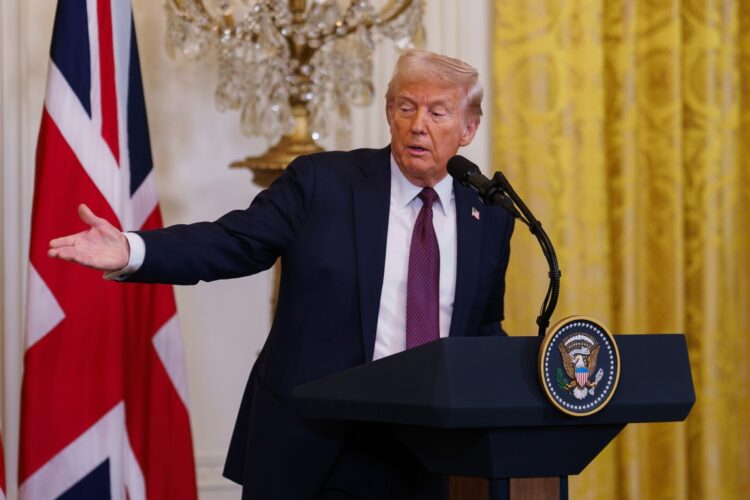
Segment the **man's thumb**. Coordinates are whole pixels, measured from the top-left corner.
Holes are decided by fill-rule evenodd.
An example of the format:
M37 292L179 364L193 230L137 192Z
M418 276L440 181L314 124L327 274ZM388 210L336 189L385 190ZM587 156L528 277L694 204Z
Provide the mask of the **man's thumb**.
M90 226L95 226L105 221L101 218L96 216L89 208L86 204L80 204L78 208L78 213L81 220Z

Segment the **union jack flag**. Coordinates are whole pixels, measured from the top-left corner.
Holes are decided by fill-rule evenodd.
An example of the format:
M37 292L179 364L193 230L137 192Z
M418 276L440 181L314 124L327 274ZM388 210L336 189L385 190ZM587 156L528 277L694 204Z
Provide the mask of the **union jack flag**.
M194 462L187 405L184 360L173 292L169 286L114 283L102 279L101 273L45 256L51 238L85 229L75 213L79 202L124 230L161 228L162 224L154 184L150 147L137 45L129 0L59 0L57 7L51 46L47 88L38 141L30 249L25 364L22 393L19 471L19 495L21 499L195 499L196 495Z

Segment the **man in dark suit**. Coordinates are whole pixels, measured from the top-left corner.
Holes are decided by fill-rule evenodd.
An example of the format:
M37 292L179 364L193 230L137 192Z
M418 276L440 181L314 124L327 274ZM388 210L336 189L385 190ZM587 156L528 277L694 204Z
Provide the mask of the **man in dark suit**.
M513 221L502 209L484 207L472 191L452 181L446 172L447 161L472 140L480 121L482 92L476 70L460 61L427 52L411 51L400 57L385 98L392 145L383 149L324 153L297 158L271 187L257 196L248 209L229 212L218 220L125 235L82 205L79 214L91 229L52 241L49 255L110 272L110 276L132 281L183 284L249 275L270 268L278 257L283 262L277 309L269 336L252 370L240 408L224 472L228 478L243 484L243 498L261 499L412 498L431 486L425 475L397 442L378 432L376 437L348 425L304 420L297 412L290 397L293 386L445 336L502 335L504 280Z

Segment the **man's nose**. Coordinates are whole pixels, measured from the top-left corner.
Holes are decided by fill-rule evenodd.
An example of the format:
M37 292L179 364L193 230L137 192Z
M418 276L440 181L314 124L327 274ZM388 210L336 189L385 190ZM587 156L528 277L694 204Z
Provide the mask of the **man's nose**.
M414 116L411 122L411 132L415 134L422 134L426 132L426 117L427 111L423 109L418 109Z

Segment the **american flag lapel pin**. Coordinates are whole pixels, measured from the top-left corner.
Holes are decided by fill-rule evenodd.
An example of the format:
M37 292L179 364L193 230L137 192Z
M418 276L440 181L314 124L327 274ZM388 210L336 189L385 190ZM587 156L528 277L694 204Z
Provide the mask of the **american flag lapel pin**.
M473 207L471 209L471 215L473 219L479 220L480 218L480 213L477 208Z

